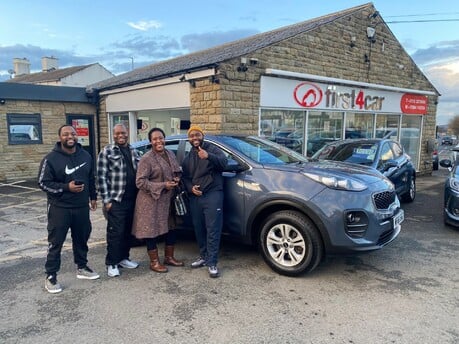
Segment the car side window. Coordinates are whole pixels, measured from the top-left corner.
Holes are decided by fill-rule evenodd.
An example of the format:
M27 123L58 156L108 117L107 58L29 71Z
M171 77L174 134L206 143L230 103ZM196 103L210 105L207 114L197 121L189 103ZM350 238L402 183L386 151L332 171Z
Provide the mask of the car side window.
M391 159L394 159L394 156L389 144L386 141L381 148L381 152L380 157L377 168L379 169L383 167L384 163Z
M395 142L391 142L392 152L393 150L394 158L396 159L402 156L403 154L403 150L401 146L397 143Z
M381 160L384 162L388 161L386 160L394 159L394 155L388 143L384 143L381 149Z
M192 147L192 146L189 141L186 141L185 146L185 155L186 155L191 151ZM219 149L223 152L228 160L233 159L234 161L233 155L228 152L220 148L217 149ZM208 142L210 145L215 146L213 143Z
M136 148L135 149L140 157L144 155L144 154L150 150L151 150L151 145L149 142L149 144L141 146L140 146Z

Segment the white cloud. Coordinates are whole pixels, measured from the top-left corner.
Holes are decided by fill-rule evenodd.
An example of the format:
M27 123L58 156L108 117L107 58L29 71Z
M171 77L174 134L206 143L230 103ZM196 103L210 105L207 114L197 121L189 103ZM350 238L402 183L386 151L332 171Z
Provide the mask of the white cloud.
M447 124L452 117L459 115L459 95L457 91L459 88L459 62L439 63L431 65L425 68L424 69L425 74L438 90L440 92L439 103L437 109L437 124Z
M151 21L144 21L130 22L126 23L131 27L137 30L143 31L147 31L151 29L158 29L162 27L162 25L160 22L153 20L149 20Z

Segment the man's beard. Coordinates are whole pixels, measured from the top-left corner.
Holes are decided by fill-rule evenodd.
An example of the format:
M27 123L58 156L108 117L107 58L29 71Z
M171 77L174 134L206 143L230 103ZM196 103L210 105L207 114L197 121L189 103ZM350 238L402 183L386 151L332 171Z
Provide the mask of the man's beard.
M62 146L68 149L71 149L75 147L77 142L75 140L73 144L74 145L70 145L66 142L68 141L64 141L62 144Z

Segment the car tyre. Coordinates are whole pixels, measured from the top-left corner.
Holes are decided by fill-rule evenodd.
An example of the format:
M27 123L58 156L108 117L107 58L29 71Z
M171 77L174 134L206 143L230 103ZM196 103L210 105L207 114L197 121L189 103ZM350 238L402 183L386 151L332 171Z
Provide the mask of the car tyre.
M260 232L259 241L260 250L265 261L272 269L280 274L288 276L297 276L303 273L310 272L315 269L322 259L323 255L323 244L318 231L312 222L304 215L295 211L290 211L287 210L274 213L269 216L264 223Z
M402 201L407 203L412 202L414 201L416 194L416 185L414 177L412 176L410 179L408 191L404 193L401 197L401 199Z

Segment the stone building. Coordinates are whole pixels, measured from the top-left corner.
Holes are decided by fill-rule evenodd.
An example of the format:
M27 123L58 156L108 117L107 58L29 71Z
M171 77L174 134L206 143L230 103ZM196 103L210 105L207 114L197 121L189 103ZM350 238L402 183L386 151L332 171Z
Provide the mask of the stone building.
M403 48L372 4L369 3L261 34L140 68L94 85L100 96L99 108L101 141L105 144L111 140L109 128L121 121L130 126L131 139L136 140L145 138L150 127L159 126L168 134L175 134L186 128L189 122L199 124L209 133L232 132L263 135L289 146L306 155L310 155L329 140L353 137L390 137L400 141L411 156L419 173L430 173L432 143L434 138L438 92Z
M44 156L50 151L58 140L58 128L64 124L71 124L75 126L81 137L80 141L85 149L94 154L97 141L97 135L94 125L96 113L96 106L84 87L80 88L60 86L49 86L9 83L0 83L0 182L36 178L38 174L39 164Z

